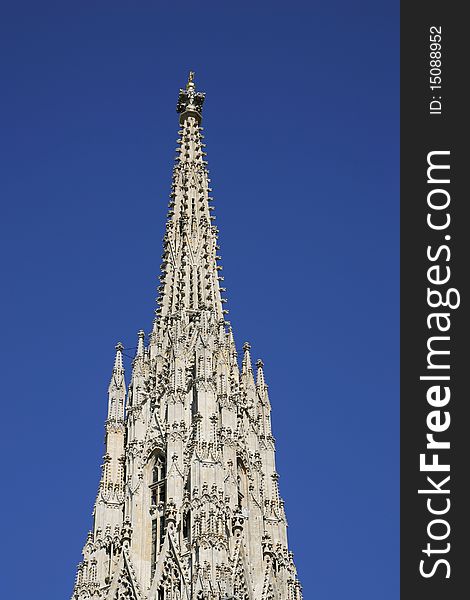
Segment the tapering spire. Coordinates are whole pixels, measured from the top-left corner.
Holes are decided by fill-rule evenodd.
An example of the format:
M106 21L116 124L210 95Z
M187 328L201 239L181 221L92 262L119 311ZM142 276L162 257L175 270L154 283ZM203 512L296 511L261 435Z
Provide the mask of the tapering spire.
M142 357L144 353L144 348L145 332L141 329L138 333L138 344L137 348L136 357Z
M124 348L123 344L120 342L118 342L115 347L116 352L110 387L119 388L123 386L124 382L124 369L123 364L122 355Z
M116 351L112 375L108 390L108 420L124 420L124 407L126 388L122 355L124 347L120 341L115 347Z
M221 299L219 283L223 278L218 274L222 268L218 263L217 229L213 224L214 219L212 201L202 133L200 127L202 106L205 94L196 91L194 80L194 73L190 72L186 88L180 90L177 109L181 115L177 154L174 170L162 259L157 314L157 318L154 330L158 328L158 321L168 317L177 316L181 319L189 318L190 314L206 311L213 313L216 320L223 319L227 311L221 308L226 299Z
M265 385L266 386L265 382L264 373L263 369L264 365L263 361L259 358L256 363L257 369L257 375L256 384L259 389L264 389Z
M258 359L256 364L257 368L256 387L260 398L263 404L270 410L270 406L268 394L268 387L265 380L264 369L264 364L262 360Z
M138 340L137 344L136 353L132 363L133 368L132 375L132 384L135 384L136 378L137 377L142 374L144 361L145 351L145 332L142 330L140 330L137 335L138 335ZM130 395L128 400L130 400L132 395Z
M243 375L247 375L248 373L252 373L252 366L250 350L251 350L251 346L249 342L245 342L243 346L244 356L243 355L242 368L242 373Z
M242 363L241 380L244 384L247 389L249 388L254 390L255 385L252 364L251 356L250 352L251 346L248 342L245 342L243 346L243 351L244 353Z
M108 414L105 426L105 453L103 458L102 473L97 497L94 509L94 522L93 533L89 535L84 550L84 558L83 569L79 579L76 584L76 597L81 597L80 589L82 585L86 590L89 584L95 578L96 572L97 559L88 560L89 549L94 547L93 540L99 540L104 532L105 538L111 539L111 532L116 533L120 528L122 520L122 508L124 500L124 470L125 408L126 386L122 356L124 348L120 341L115 347L116 352L112 375L108 393Z
M128 391L124 379L123 345L118 342L110 385L102 475L95 507L93 532L86 542L72 600L99 596L106 600L130 596L137 598L181 598L195 600L202 597L253 598L263 600L273 597L300 600L294 563L289 559L283 503L278 490L268 394L261 360L256 363L256 386L248 342L244 344L242 366L240 371L233 332L225 316L220 260L208 172L200 124L204 94L196 90L193 71L179 97L180 129L163 248L157 314L147 348L144 331L139 331ZM233 536L227 527L231 516ZM271 537L262 538L263 531Z

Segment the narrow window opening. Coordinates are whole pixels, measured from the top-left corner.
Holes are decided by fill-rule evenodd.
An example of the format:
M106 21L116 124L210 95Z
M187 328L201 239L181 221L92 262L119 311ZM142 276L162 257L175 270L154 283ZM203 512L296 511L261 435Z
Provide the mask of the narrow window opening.
M191 512L187 511L184 513L183 520L183 524L182 529L183 537L185 540L189 540L190 528L190 513Z
M160 516L159 521L160 537L159 541L160 549L163 544L165 535L165 520L164 516Z
M196 384L197 370L196 365L196 361L195 361L193 366L192 373L192 394L191 413L193 417L197 414L198 408L197 388Z
M155 518L152 522L152 539L151 562L151 578L154 575L156 566L157 552L157 521Z
M157 558L161 550L164 538L165 530L165 519L164 515L166 498L166 465L164 456L158 454L155 459L151 474L150 493L151 503L153 510L157 509L158 512L153 513L151 536L151 576L153 577L156 568Z

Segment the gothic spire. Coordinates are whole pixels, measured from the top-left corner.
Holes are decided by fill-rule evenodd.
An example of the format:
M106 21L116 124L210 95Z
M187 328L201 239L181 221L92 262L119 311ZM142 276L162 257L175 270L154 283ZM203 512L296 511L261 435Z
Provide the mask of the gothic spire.
M180 90L177 107L177 111L180 115L180 128L172 184L162 258L157 315L157 322L163 322L172 317L177 317L184 321L192 315L205 311L211 312L218 321L227 311L223 311L219 285L221 267L217 262L220 258L217 254L217 229L213 223L215 217L211 214L214 208L211 204L208 170L205 155L201 123L202 117L201 113L205 94L195 90L194 73L190 72L186 88Z
M243 346L243 353L244 351L242 362L242 379L246 381L252 382L254 381L252 365L251 354L250 355L251 346L249 342L245 342Z
M257 374L256 385L260 392L264 392L266 386L264 374L264 364L262 360L258 359L256 363L257 369Z
M142 357L144 353L144 347L145 333L143 330L139 330L138 335L138 344L137 348L136 357Z
M119 342L118 342L115 347L116 350L114 366L113 370L113 374L119 373L123 372L122 353L124 349L123 343Z
M110 398L115 396L115 392L125 390L125 383L124 370L122 356L123 351L124 347L121 342L118 342L115 348L116 351L114 365L111 380L109 386L109 390Z
M268 395L261 361L256 364L256 384L249 343L245 343L240 371L234 336L223 305L217 238L201 125L204 94L196 90L193 72L185 88L180 90L177 108L180 128L163 249L157 315L147 348L144 331L140 331L128 390L124 379L123 344L117 344L110 386L102 474L94 512L94 526L83 548L83 561L79 567L73 600L114 600L119 597L135 600L221 598L301 600L295 568L289 553L283 502L279 495Z
M245 342L243 346L244 356L243 355L242 368L242 373L247 374L251 371L252 373L252 366L250 350L251 350L251 346L249 342Z

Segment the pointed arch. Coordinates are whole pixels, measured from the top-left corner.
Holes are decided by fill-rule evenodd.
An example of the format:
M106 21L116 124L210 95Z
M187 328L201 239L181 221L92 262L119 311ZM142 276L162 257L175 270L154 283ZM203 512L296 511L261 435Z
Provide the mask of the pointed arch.
M233 595L238 600L254 600L252 583L243 547L243 544L238 544L235 554L234 559L235 564L234 567L232 579Z
M106 600L141 600L141 596L138 584L135 580L132 567L125 552L122 552L109 589L106 595Z
M179 553L173 538L173 530L170 529L164 541L157 567L151 583L150 590L148 594L148 598L157 600L170 598L174 599L189 600L189 577L185 572Z

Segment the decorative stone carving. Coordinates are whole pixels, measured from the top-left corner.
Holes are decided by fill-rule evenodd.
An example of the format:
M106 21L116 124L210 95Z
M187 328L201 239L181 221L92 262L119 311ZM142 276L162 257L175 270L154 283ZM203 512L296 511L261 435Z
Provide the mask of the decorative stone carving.
M201 126L204 94L196 90L192 73L185 89L180 91L177 109L180 115L180 128L163 249L156 315L147 347L143 330L138 333L130 383L126 385L123 361L125 347L118 343L108 394L108 412L105 429L106 445L99 490L94 510L94 526L83 548L83 560L78 567L73 600L185 600L233 598L240 600L302 600L292 555L288 551L284 504L279 491L270 421L270 406L263 361L258 360L253 370L250 343L243 344L243 358L239 367L235 342L224 304L217 228L213 223L213 208Z

